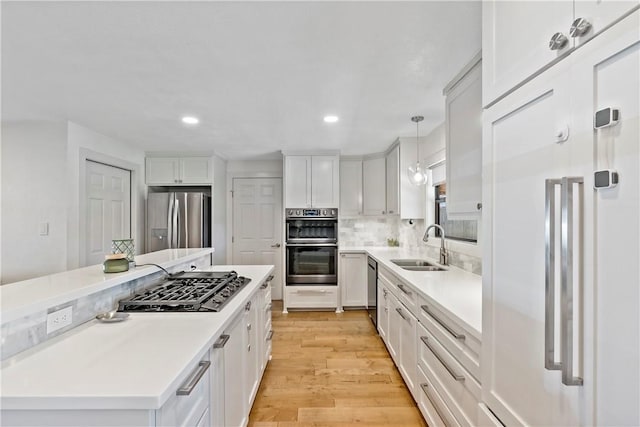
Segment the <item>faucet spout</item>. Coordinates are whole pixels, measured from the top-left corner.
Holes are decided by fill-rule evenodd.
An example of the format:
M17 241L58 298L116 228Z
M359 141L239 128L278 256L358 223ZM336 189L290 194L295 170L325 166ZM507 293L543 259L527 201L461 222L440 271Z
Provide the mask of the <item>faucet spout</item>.
M440 259L439 257L440 264L444 265L448 265L448 253L445 247L445 233L443 227L437 224L433 224L428 226L424 234L423 239L424 243L428 241L428 234L431 229L436 228L440 231L441 234L440 239L441 237Z

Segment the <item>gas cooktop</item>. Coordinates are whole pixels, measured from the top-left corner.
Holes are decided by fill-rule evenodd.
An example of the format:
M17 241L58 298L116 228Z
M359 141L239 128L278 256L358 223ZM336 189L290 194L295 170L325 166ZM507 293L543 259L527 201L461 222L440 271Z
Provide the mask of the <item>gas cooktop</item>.
M185 272L170 276L160 284L137 293L128 298L119 301L118 311L141 311L145 312L152 311L160 312L171 311L182 311L186 312L201 311L209 311L218 312L245 286L252 280L239 275L234 271L229 272Z

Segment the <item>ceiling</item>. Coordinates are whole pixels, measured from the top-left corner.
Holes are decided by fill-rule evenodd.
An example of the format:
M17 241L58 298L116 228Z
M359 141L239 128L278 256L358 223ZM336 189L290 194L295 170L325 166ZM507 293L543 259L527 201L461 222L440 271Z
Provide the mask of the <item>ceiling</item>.
M415 136L415 126L409 118L417 113L426 117L419 130L422 136L445 119L442 89L481 48L481 2L415 2L152 2L2 2L2 120L69 120L150 151L214 151L227 159L269 158L284 150L338 150L345 155L383 151L399 136ZM199 126L186 126L179 121L184 114L195 115L201 120ZM323 123L323 115L334 114L340 118L336 124Z

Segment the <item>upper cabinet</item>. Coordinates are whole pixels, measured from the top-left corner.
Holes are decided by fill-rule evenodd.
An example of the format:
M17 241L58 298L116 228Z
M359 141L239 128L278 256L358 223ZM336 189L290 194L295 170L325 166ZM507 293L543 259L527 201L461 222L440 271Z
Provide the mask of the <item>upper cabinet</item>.
M198 184L211 185L213 178L212 162L210 157L147 157L145 162L146 166L146 179L145 181L147 185L191 185Z
M407 172L408 168L416 163L418 154L418 150L417 141L413 138L400 138L398 146L396 148L399 160L397 163L397 171L395 175L398 185L394 188L398 191L395 204L396 208L394 213L390 212L388 214L399 214L401 219L423 219L425 216L426 198L426 190L425 186L417 186L411 183Z
M364 215L382 215L386 214L386 194L385 190L386 186L385 157L379 157L377 158L368 158L363 160L363 209Z
M481 210L482 190L482 79L481 58L479 53L445 89L445 124L447 191L447 215L477 216Z
M326 156L322 155L316 156L286 155L284 164L285 170L285 208L335 208L339 206L339 156Z
M397 144L386 156L386 210L388 215L398 215L400 210L399 201L399 194L400 190L399 177L399 154L400 148Z
M483 31L482 37L484 85L483 90L483 105L488 105L555 61L570 53L574 47L579 46L631 11L639 5L638 0L628 1L579 0L573 1L564 0L539 2L535 1L516 2L496 0L485 0L483 5Z
M342 216L353 216L362 215L363 211L363 161L359 159L351 160L340 159L340 200L339 211Z

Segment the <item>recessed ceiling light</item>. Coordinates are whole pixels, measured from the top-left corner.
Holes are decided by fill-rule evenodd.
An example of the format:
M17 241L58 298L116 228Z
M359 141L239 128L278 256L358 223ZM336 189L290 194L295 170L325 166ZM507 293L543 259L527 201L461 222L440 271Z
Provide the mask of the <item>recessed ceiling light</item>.
M195 117L191 116L183 116L182 119L181 119L184 124L195 125L199 123L199 119Z
M334 123L338 121L339 119L337 116L333 115L327 115L329 116L325 116L323 120L327 123Z

